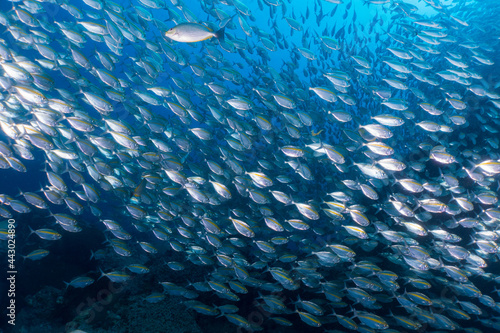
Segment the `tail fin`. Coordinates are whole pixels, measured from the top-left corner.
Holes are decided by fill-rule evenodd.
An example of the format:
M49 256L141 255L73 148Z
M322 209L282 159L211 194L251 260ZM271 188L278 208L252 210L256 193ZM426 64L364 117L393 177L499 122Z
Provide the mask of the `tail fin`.
M222 27L222 28L217 31L216 31L214 36L219 42L220 43L224 43L225 39L224 34L225 30L225 26Z

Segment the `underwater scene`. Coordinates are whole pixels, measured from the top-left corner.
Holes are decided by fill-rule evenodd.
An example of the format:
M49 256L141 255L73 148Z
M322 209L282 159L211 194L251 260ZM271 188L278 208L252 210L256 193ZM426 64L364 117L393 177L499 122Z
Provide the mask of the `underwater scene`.
M500 180L500 0L0 0L0 279L1 333L101 333L388 332L447 332L487 333L500 331Z

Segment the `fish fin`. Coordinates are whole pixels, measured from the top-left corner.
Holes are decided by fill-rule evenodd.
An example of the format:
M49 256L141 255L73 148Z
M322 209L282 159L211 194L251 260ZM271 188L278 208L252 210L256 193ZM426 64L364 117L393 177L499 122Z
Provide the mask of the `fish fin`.
M189 152L187 152L185 156L181 159L181 162L184 163L190 154L190 150Z
M101 274L100 277L96 280L100 280L102 277L106 276L106 272L105 274L99 266L99 270Z
M223 27L214 33L214 37L220 42L218 43L223 43L225 40L225 35L224 37L225 30L225 26L223 26Z

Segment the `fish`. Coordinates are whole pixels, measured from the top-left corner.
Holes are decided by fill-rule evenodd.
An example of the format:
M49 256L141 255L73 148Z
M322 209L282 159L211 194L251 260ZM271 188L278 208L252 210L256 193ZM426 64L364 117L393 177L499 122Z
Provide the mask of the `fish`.
M175 41L185 43L190 43L204 41L212 38L216 38L219 42L223 43L225 39L224 37L226 24L227 25L234 16L225 19L220 23L221 28L219 30L215 31L205 25L193 22L189 22L181 23L170 29L164 33L164 36Z
M498 330L495 264L498 260L498 179L500 172L500 102L498 66L498 6L494 0L462 1L317 0L298 4L290 0L216 1L141 0L131 5L122 1L85 0L81 1L16 1L0 5L0 24L5 32L0 42L0 172L4 174L0 195L0 217L16 220L16 243L24 260L16 263L23 272L40 271L32 289L50 285L63 291L58 299L68 310L68 325L80 321L76 298L92 299L103 283L135 290L112 299L115 307L142 302L132 324L154 332L151 310L160 305L166 317L173 299L181 311L208 330L223 326L229 330L272 331L279 325L288 332L351 330L460 330L471 332ZM91 325L120 329L122 324L106 313ZM0 242L10 241L10 220L0 224ZM66 271L55 274L48 268L69 262ZM62 324L35 318L49 328Z

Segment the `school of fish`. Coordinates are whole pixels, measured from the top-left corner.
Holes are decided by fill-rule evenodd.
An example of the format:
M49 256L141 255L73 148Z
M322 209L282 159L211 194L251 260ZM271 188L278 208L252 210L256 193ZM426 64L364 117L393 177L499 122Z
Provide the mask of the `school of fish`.
M170 295L181 296L187 310L227 320L245 331L271 331L278 326L304 325L310 331L387 332L461 330L471 333L500 330L500 298L497 294L500 210L498 199L500 164L500 73L495 65L500 45L499 5L496 1L426 0L412 3L401 0L287 0L135 0L122 2L103 0L12 0L12 10L0 12L0 27L5 30L0 41L0 167L31 175L29 164L47 174L41 188L21 189L19 194L3 188L0 198L0 215L6 219L39 210L44 218L32 222L30 242L36 244L31 253L22 253L26 265L49 256L52 243L88 227L104 233L107 243L93 250L93 259L116 256L114 267L99 266L102 273L90 272L66 282L68 292L94 284L99 277L123 284L132 276L151 273L146 259L162 258L173 272L195 267L210 268L203 280L173 283L157 275L157 292L143 297L149 302L159 302ZM270 314L265 322L256 324L239 308L242 295ZM168 260L173 252L183 255L184 261ZM137 258L137 263L119 266L120 260Z

